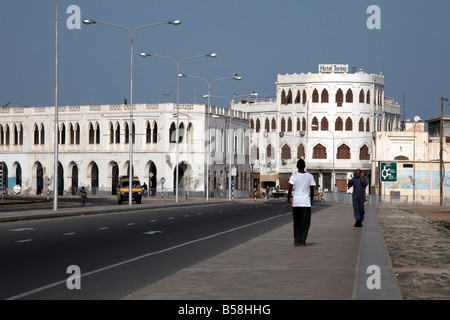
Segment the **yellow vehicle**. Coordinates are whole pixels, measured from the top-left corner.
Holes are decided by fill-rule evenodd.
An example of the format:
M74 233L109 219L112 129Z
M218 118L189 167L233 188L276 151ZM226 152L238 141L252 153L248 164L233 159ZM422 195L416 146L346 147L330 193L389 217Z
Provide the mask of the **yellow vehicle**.
M128 201L129 199L129 177L127 176L122 176L119 181L118 186L118 190L117 194L118 200L118 204L122 204L123 201ZM134 175L132 182L132 201L136 201L137 204L140 204L142 199L142 190L140 182L138 177Z

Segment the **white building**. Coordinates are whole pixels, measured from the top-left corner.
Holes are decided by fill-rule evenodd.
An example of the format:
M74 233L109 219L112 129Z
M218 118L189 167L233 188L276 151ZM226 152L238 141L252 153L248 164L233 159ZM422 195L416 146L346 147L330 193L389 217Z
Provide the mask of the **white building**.
M260 191L268 186L279 186L283 189L287 189L290 175L296 171L296 161L301 158L305 159L308 171L314 175L317 183L325 189L332 190L334 180L340 191L347 191L347 181L359 167L371 182L372 133L378 131L388 131L399 130L401 114L399 105L394 103L393 99L385 99L385 83L383 74L367 74L362 69L354 73L348 73L348 66L340 66L339 72L331 65L321 65L318 73L278 75L276 86L276 97L253 99L235 99L232 109L250 113L250 152L254 176L253 185Z
M94 194L115 194L119 176L128 175L129 165L129 133L130 105L85 105L59 107L59 137L58 194L74 194L83 185ZM248 115L243 112L216 107L208 107L198 104L182 104L179 110L179 196L205 196L207 170L210 178L209 187L211 197L220 182L225 190L229 184L229 160L231 155L235 174L233 178L236 182L234 196L246 196L250 184L248 148ZM13 107L0 108L0 164L3 164L4 186L11 191L14 186L20 185L24 194L39 194L54 189L54 122L55 118L54 107L25 108ZM172 194L175 187L176 155L177 144L176 139L176 104L135 104L133 110L133 173L150 187L151 195L159 194L163 188ZM233 149L229 149L224 141L229 141L232 135ZM210 149L208 144L210 134L212 143ZM211 135L208 129L208 117L211 130Z

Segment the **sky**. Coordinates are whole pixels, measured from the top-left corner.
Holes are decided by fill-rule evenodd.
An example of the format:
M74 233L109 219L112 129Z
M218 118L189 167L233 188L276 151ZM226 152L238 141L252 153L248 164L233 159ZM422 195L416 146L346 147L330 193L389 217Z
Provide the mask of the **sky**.
M230 97L256 92L261 96L275 96L277 74L317 73L319 64L338 63L361 68L368 73L384 73L386 85L385 96L394 98L402 107L406 96L406 119L412 119L417 115L424 119L440 116L440 97L450 97L450 1L446 0L369 0L142 0L58 0L59 106L87 104L122 104L126 98L130 102L130 36L125 30L99 24L91 25L80 24L80 29L68 29L67 22L76 22L74 12L66 10L73 5L80 9L80 17L121 25L133 30L141 26L176 19L183 21L177 26L165 24L139 30L134 35L133 74L133 103L162 103L176 100L177 69L175 62L155 57L140 58L139 53L144 52L170 57L178 61L184 58L216 52L217 58L204 57L183 61L180 72L209 80L232 76L235 72L243 77L243 81L229 80L213 82L211 95ZM29 106L54 106L55 99L55 0L0 0L0 105L12 102ZM206 82L184 77L180 82L180 103L207 103L201 96L207 94ZM366 13L369 5L377 5L380 10L380 29L369 29L366 21L372 19L373 12ZM227 107L227 101L220 99L211 99L213 104ZM446 105L443 113L450 114L450 106Z

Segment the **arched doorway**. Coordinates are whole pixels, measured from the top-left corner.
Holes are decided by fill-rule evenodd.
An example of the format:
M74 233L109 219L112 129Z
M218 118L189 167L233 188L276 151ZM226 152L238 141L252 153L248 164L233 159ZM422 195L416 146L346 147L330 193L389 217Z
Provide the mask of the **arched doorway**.
M71 170L72 174L71 181L72 179L71 186L71 193L72 195L76 195L78 190L78 168L77 164L73 163L71 164L72 168Z
M113 195L117 195L117 188L119 180L119 168L117 162L113 161L109 164L111 168L111 194Z
M148 178L149 180L149 196L156 196L157 184L157 170L156 166L153 161L149 161L149 174Z
M179 196L185 193L185 186L187 185L187 181L185 181L185 174L188 168L188 167L187 163L183 162L178 165L178 190L179 188L178 194ZM174 183L173 187L174 191L174 194L176 194L176 169L175 167L173 174L173 179Z
M37 195L41 195L43 193L44 181L43 174L44 176L44 171L42 166L40 162L37 163L36 172L36 185Z
M97 194L97 192L99 185L99 172L97 164L94 162L92 162L91 165L91 192L93 195Z
M59 161L58 164L58 195L62 196L64 193L64 170L62 165Z
M1 162L0 165L2 170L1 177L2 178L1 182L2 186L2 193L5 194L7 193L8 183L8 168L5 162Z
M13 165L13 172L15 172L15 181L13 181L12 186L13 187L17 185L21 186L22 188L22 170L20 164L17 162L16 161Z

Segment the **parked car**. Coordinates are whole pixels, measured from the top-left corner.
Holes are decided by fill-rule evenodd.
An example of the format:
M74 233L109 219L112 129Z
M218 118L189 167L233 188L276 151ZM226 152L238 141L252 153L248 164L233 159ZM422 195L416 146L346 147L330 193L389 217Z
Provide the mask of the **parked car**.
M119 181L118 186L117 199L118 197L118 204L122 204L123 201L128 201L129 199L129 177L127 176L122 176ZM132 180L132 201L136 201L137 204L140 204L142 199L142 189L139 178L135 176Z
M279 188L273 187L272 186L269 190L269 195L268 193L267 197L273 196L275 199L279 199L277 198L282 197L287 196L288 192L285 190Z

